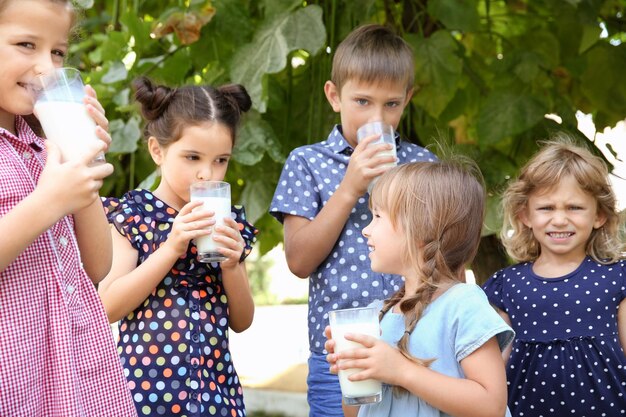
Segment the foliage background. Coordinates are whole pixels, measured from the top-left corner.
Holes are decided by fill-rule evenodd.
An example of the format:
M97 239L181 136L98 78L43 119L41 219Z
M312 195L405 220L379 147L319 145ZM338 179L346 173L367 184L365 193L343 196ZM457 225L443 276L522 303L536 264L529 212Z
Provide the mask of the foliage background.
M592 114L598 130L626 118L626 83L622 82L626 65L626 23L625 16L626 0L320 0L316 1L288 0L77 0L85 9L68 64L79 67L97 91L110 120L113 142L107 159L115 165L115 173L106 182L101 194L118 196L138 185L152 187L158 179L142 141L142 121L132 100L131 81L141 74L170 85L242 83L250 91L255 108L245 117L227 179L234 186L234 200L244 204L252 221L260 230L260 251L264 254L282 240L282 226L266 213L286 155L294 147L324 139L338 118L326 103L322 87L330 74L332 50L358 24L374 22L391 26L414 47L417 89L398 130L410 141L427 147L437 138L446 138L457 150L478 160L486 180L490 197L484 236L474 269L480 282L507 261L495 234L501 222L498 204L500 190L537 148L537 141L563 130L581 138L575 115L578 110ZM561 123L545 117L546 113L559 115Z

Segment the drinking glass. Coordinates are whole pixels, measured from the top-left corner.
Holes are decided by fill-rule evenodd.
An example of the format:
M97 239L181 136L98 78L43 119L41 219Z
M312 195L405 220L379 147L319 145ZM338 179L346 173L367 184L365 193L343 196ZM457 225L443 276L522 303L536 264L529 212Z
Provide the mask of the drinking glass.
M192 184L190 188L190 201L203 201L203 208L214 212L215 225L224 225L224 218L231 216L231 201L230 184L222 181L201 181ZM214 240L211 234L194 239L197 247L197 260L204 263L217 262L221 262L227 258L216 249L223 246Z
M332 337L335 342L335 353L362 347L360 343L349 341L344 338L344 334L349 333L355 333L369 335L378 339L380 336L380 329L378 317L378 309L370 307L329 311L329 319ZM346 405L358 405L381 402L382 396L382 385L380 381L370 379L359 381L350 381L347 377L362 370L354 367L353 369L339 370L338 374L343 400Z
M37 96L34 107L34 111L41 124L47 139L52 141L59 146L64 161L78 159L89 152L91 142L100 140L96 134L96 124L88 112L83 99L86 94L79 70L72 68L57 68L53 72L39 76L41 90L37 91ZM104 152L100 152L93 162L105 162Z

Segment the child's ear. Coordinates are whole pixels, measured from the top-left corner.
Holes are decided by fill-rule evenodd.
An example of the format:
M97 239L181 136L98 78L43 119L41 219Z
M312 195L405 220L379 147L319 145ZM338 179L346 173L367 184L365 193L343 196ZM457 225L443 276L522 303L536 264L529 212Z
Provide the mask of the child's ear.
M331 81L326 81L324 86L324 90L326 97L332 108L334 112L340 112L340 93L335 84Z
M602 227L606 222L607 221L607 217L605 213L601 211L598 211L596 215L596 219L595 219L593 227L594 229L598 229Z
M156 138L152 136L150 136L147 143L149 152L153 160L157 166L161 166L163 159L163 151Z
M517 216L520 221L527 227L532 229L530 222L528 218L528 212L527 214L528 207L524 207L518 214Z

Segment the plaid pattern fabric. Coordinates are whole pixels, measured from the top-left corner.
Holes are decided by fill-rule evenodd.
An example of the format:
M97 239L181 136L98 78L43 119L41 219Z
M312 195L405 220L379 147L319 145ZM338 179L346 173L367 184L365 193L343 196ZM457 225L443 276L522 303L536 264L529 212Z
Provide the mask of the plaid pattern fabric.
M34 242L0 274L0 416L136 416L135 408L122 371L104 311L94 286L83 269L75 236L72 218L68 216L60 220ZM46 157L42 139L36 136L19 116L16 121L17 137L0 128L0 216L4 216L29 194L33 191L44 166Z

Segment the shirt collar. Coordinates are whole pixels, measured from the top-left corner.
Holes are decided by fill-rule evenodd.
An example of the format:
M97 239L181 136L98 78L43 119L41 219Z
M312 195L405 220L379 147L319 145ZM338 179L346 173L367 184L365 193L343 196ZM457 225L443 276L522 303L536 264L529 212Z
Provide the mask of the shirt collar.
M44 147L43 141L40 137L36 135L28 124L25 119L20 116L16 116L15 121L15 125L17 136L5 129L0 127L0 135L8 139L26 144L37 151L41 151Z

